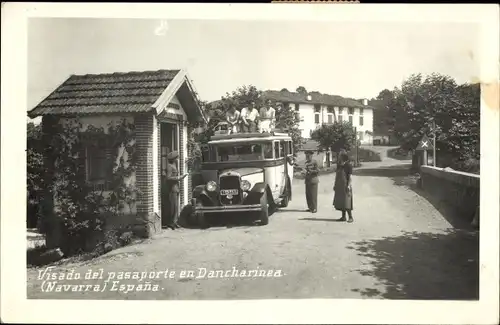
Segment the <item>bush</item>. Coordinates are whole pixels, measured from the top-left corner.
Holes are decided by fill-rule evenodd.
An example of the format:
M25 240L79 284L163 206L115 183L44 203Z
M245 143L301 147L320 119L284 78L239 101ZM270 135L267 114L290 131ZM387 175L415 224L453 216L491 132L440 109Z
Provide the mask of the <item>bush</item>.
M43 149L41 139L41 126L33 123L28 123L27 126L27 203L27 228L36 228L39 220L41 216L39 207L41 203L42 191L44 187Z
M52 191L46 194L46 200L42 201L44 224L54 230L47 234L47 243L52 247L59 247L68 256L94 250L108 251L120 246L118 231L105 232L106 217L110 215L120 217L125 206L132 210L136 199L141 193L135 184L127 181L133 173L137 165L138 153L135 146L135 125L123 120L119 123L108 123L107 132L101 127L88 126L86 130L82 132L82 125L78 119L68 120L68 123L60 123L56 117L44 117L41 137L43 158L43 176L50 184L44 184L43 189ZM103 191L97 191L86 179L85 152L88 147L109 152L111 156L107 160L106 172L109 195L105 196ZM37 155L28 156L28 164L39 166L41 161ZM33 180L32 184L39 184ZM28 192L35 193L35 189Z
M59 248L55 249L49 249L44 245L38 246L27 250L27 266L41 266L53 263L61 259L64 255Z
M388 150L387 154L390 158L402 160L411 159L410 153L411 152L402 148L398 147L399 148L396 148Z
M452 168L456 170L465 172L469 173L478 174L480 173L480 162L478 159L470 158L462 161L458 160L454 161L451 165Z
M380 154L371 150L364 148L358 148L358 158L360 162L377 162L381 161Z
M319 175L322 175L334 173L336 170L336 164L333 164L329 167L320 167L319 170ZM299 179L305 179L305 177L300 171L303 169L300 169L299 173L294 170L294 178Z
M122 233L120 237L119 236L119 241L121 246L125 246L130 244L132 242L133 236L132 232L128 231L123 233Z

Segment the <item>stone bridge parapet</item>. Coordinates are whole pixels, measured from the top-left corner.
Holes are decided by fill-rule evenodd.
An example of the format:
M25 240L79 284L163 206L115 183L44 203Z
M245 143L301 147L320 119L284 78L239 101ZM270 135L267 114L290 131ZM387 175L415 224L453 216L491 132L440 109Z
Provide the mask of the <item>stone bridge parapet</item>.
M465 221L470 222L475 226L478 226L479 218L480 186L480 175L458 171L448 168L440 168L424 165L420 167L420 187L426 192L430 194L438 200L454 208L458 216Z

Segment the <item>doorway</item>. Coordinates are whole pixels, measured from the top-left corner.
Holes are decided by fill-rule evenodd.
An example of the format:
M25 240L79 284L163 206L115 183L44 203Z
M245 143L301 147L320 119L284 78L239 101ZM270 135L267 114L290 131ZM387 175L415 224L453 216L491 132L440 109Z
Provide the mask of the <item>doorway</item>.
M161 202L161 213L162 227L167 227L170 223L172 218L169 212L170 210L170 205L168 193L169 189L165 179L167 169L168 161L167 157L170 152L175 151L179 152L179 129L176 123L161 122L160 126L160 178L161 190L160 194ZM178 212L180 210L180 196L177 203ZM177 166L177 170L179 170L179 166Z

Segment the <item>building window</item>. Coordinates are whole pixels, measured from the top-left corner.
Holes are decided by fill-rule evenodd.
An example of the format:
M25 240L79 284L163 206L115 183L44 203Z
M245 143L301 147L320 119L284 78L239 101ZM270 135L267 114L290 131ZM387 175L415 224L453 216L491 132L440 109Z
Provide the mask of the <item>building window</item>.
M349 115L349 122L352 126L353 122L353 116L351 115Z
M329 124L333 123L333 121L334 107L332 106L327 106L327 120Z
M354 108L353 107L349 107L348 109L349 115L353 115L354 113Z
M315 123L318 124L320 123L320 116L321 106L319 104L315 104L314 106L315 116Z
M112 161L111 148L105 148L94 146L89 146L85 148L86 160L85 158L86 166L86 177L88 181L94 184L95 190L107 190L108 181L107 177L112 174L112 169L113 165Z
M343 121L343 115L339 115L338 118L338 120L341 124Z
M360 116L359 119L359 125L362 126L363 126L364 123L363 116Z
M338 110L339 115L343 113L343 108L341 107L339 107Z
M364 109L362 108L359 109L359 114L362 115L363 115L363 113Z
M301 120L302 120L302 118L300 114L300 104L296 103L294 103L294 110L296 118L296 119Z
M358 132L359 140L362 141L363 141L364 133L362 132Z

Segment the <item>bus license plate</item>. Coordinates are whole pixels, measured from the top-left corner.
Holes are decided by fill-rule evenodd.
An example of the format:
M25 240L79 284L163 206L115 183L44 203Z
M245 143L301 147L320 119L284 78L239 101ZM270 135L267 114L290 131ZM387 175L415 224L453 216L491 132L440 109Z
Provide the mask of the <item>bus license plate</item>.
M220 192L221 195L236 195L238 194L238 190L236 189L225 189L227 190L222 189Z

